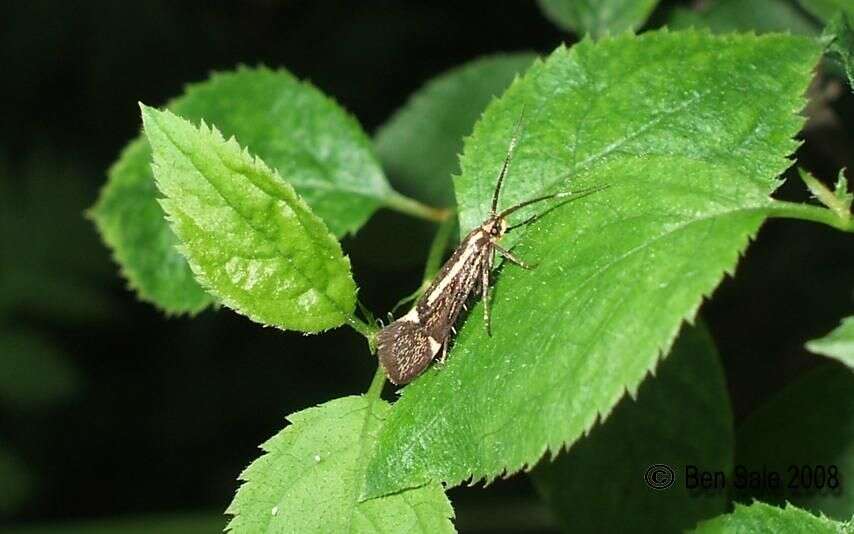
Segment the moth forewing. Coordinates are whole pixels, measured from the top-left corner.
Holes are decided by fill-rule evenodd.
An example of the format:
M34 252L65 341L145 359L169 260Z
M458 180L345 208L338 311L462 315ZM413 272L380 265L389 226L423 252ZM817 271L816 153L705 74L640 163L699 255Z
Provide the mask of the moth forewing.
M395 321L380 331L378 338L378 356L390 381L396 384L403 384L407 383L420 374L430 364L436 352L436 347L419 323L402 318Z
M417 376L435 359L443 360L446 355L452 329L466 301L483 275L483 269L487 251L491 254L489 234L481 227L470 232L443 266L434 280L410 312L381 330L378 336L378 356L390 380L396 384L405 384Z

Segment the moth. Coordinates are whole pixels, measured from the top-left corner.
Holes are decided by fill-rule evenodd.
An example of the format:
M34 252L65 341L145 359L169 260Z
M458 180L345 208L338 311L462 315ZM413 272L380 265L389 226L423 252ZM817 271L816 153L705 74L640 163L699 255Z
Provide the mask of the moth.
M480 293L484 306L484 319L487 332L491 336L490 301L490 277L496 253L515 265L530 270L535 267L520 259L499 244L502 237L513 230L533 222L545 213L536 214L517 224L509 225L507 219L511 214L527 206L549 200L570 197L567 202L603 189L608 186L599 186L572 192L568 191L532 198L499 211L498 206L502 185L509 170L518 136L518 122L493 189L490 214L482 224L468 233L441 269L429 287L409 312L380 330L377 340L378 357L390 381L396 385L406 384L423 372L434 359L443 362L446 356L456 320L471 295Z

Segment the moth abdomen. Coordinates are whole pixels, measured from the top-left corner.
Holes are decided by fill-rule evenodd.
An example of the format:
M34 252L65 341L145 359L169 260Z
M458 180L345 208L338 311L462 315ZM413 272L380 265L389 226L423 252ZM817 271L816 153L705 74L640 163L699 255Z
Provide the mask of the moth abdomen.
M441 344L429 336L421 324L404 317L392 323L380 331L377 338L378 356L381 364L384 368L390 381L396 385L400 385L408 383L426 369L441 348Z

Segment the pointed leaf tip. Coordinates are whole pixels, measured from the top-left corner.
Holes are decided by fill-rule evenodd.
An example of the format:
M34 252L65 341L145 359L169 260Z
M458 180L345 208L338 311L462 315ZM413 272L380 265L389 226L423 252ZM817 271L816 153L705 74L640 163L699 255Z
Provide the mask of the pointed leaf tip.
M337 241L291 186L261 161L243 151L238 144L225 142L216 128L197 127L170 112L142 106L144 130L153 151L153 170L158 187L168 201L162 203L172 228L182 243L182 250L199 282L227 306L260 323L287 329L315 332L342 325L354 309L356 288L351 276L349 263Z
M309 84L300 81L286 71L241 66L236 71L215 73L206 81L188 86L184 94L167 105L168 109L197 123L204 117L205 125L214 124L227 137L235 136L291 184L337 237L356 231L393 193L386 181L367 136L356 121L331 99ZM156 200L157 192L152 174L150 148L145 138L140 136L126 147L108 174L108 180L92 210L96 225L129 283L141 299L154 304L170 314L195 313L209 306L214 300L196 281L186 261L175 249L177 239L167 223ZM156 109L139 102L142 117Z

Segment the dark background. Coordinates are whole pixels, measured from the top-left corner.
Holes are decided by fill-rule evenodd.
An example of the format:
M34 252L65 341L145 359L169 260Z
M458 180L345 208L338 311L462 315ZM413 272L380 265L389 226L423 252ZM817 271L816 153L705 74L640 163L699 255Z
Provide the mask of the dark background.
M77 377L73 392L34 410L0 404L0 440L22 460L31 475L32 491L28 499L6 516L10 524L203 510L221 513L233 495L236 475L258 454L257 446L284 426L284 415L339 396L366 391L375 366L361 338L346 328L313 337L262 328L227 310L207 311L194 318L167 318L129 292L83 211L94 203L108 167L140 127L138 100L156 106L181 93L185 84L240 64L284 67L314 83L355 115L371 133L423 83L442 71L488 52L528 50L547 53L562 41L574 41L545 19L533 2L329 2L260 0L204 2L91 0L86 2L32 1L8 3L0 9L0 194L21 210L13 231L24 252L40 242L39 254L18 254L8 245L0 263L49 273L53 284L70 283L98 302L95 313L75 312L80 302L65 302L48 288L36 286L4 319L7 325L36 333L61 351ZM823 335L852 310L854 244L852 237L822 226L792 221L769 221L747 253L734 279L727 278L703 309L725 364L737 421L818 360L801 349L805 340ZM412 224L401 216L381 212L354 238L345 239L364 301L381 314L418 283L424 246L393 257L378 252L377 241ZM831 104L838 120L814 120L799 155L802 163L828 182L840 166L850 164L852 98L846 93ZM525 507L536 498L523 475L488 488L452 490L460 526L486 527L491 507L517 506L535 524L541 512ZM793 200L807 199L800 182L793 178L778 194ZM665 2L654 15L654 20L674 2Z

